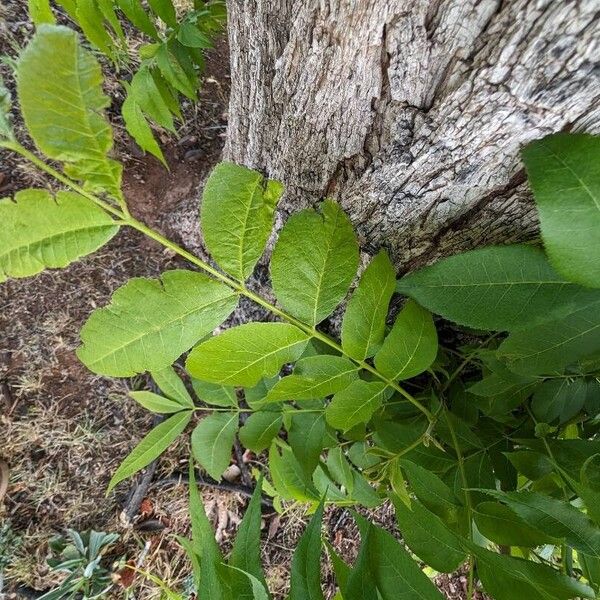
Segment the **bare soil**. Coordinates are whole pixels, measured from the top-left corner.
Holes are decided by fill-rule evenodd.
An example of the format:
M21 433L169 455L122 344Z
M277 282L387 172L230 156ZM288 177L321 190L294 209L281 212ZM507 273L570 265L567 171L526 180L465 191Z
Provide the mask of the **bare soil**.
M0 469L0 598L5 590L8 598L36 597L36 590L47 590L61 580L46 566L49 539L67 528L117 531L122 537L110 554L117 572L125 560L132 560L173 587L184 590L191 570L173 534L189 535L185 482L178 483L173 474L186 473L189 451L184 438L161 458L139 513L131 522L124 521L122 513L138 480L120 485L115 493L105 497L106 485L118 464L152 426L152 417L127 397L128 390L146 385L145 379L112 380L94 376L77 360L78 332L92 310L107 303L113 291L134 276L154 277L166 269L185 266L156 244L133 231L123 231L100 251L62 271L49 271L27 280L12 280L0 286L0 466L8 466L8 490L2 499L2 475ZM208 57L205 81L198 104L185 106L185 120L176 139L160 134L170 170L166 171L152 156L145 156L121 133L117 133L116 152L125 163L124 190L134 215L190 249L201 252L198 224L198 201L202 181L220 157L226 127L229 84L227 44L222 39ZM301 508L280 517L268 509L264 516L263 559L271 589L282 599L288 586L291 554L307 520ZM226 549L242 516L247 499L243 494L208 487L202 497L217 531L217 539ZM14 56L17 46L23 44L31 33L24 2L9 0L0 7L0 52ZM26 187L52 184L16 157L1 155L0 160L0 195L7 196ZM355 558L360 538L348 511L334 508L327 511L325 529L337 550L347 559ZM463 599L466 594L466 578L460 574L437 579L449 600ZM156 587L137 575L130 590L141 600L160 597ZM110 112L119 132L119 93L114 74L107 73L107 92L116 100ZM391 508L385 505L369 516L389 529L395 529ZM117 583L111 597L127 597ZM9 86L13 84L8 68L0 68ZM332 576L326 571L330 598L334 590Z

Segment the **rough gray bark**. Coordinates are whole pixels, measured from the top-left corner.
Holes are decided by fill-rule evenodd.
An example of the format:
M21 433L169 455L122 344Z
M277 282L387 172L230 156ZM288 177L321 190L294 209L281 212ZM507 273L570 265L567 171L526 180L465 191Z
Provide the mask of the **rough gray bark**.
M229 27L232 79L226 158L260 169L287 184L286 208L308 205L328 193L339 199L352 218L367 249L384 245L392 250L402 271L438 256L477 245L522 239L536 230L536 222L519 157L519 149L529 141L559 130L598 131L600 122L599 21L596 0L229 0Z

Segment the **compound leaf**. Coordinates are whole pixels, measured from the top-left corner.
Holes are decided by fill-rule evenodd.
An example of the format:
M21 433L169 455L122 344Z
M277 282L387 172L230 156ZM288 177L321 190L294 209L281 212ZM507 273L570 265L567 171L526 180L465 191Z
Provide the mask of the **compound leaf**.
M312 209L303 210L291 216L281 231L273 252L271 263L271 276L276 297L283 307L300 320L314 326L328 316L344 298L356 273L359 258L357 241L351 224L347 216L334 201L327 200L322 203L320 214Z
M537 206L544 245L550 261L556 270L571 281L590 287L600 287L600 137L584 134L558 133L533 142L523 150L522 155Z
M184 430L192 417L193 412L187 410L178 413L170 417L151 430L122 462L112 477L108 486L107 493L111 491L117 484L146 466L163 453Z
M312 482L306 475L304 470L294 455L290 447L286 445L280 444L281 455L278 448L277 439L271 445L269 452L269 467L274 486L277 491L284 499L305 502L313 502L319 499L318 493Z
M200 344L193 349L188 357L186 365L191 375L205 381L224 384L251 387L257 384L263 377L275 375L285 363L297 360L302 353L309 339L307 335L295 326L283 323L248 323L230 329Z
M24 51L20 55L17 68L17 88L22 113L29 133L40 150L48 157L65 163L65 171L70 177L84 182L85 187L95 192L104 192L121 201L121 165L108 157L113 142L111 128L103 113L110 101L102 92L102 74L98 63L91 53L85 50L79 45L76 33L66 27L42 24Z
M395 380L401 380L413 377L423 372L432 364L436 357L438 345L437 334L431 314L413 301L409 301L399 314L390 332L384 341L383 345L375 356L375 365L380 372L390 379Z
M387 253L382 250L375 256L362 275L358 284L349 301L343 318L341 335L342 347L347 354L357 360L363 360L374 355L380 347L384 337L385 327L389 304L395 288L395 271Z
M164 272L160 281L142 278L134 278L114 293L109 306L94 311L81 330L82 345L77 352L79 359L93 372L109 376L126 377L149 370L154 371L168 366L200 339L222 323L237 305L237 297L229 288L199 273L182 270Z
M595 292L571 283L558 275L548 263L544 253L534 246L512 245L513 246L490 247L467 252L441 260L399 280L397 287L398 292L409 296L431 311L459 324L490 330L511 330L522 329L567 313L575 307L583 306L591 298L595 297Z
M239 414L235 412L213 412L201 420L195 428L191 437L192 452L196 460L214 480L220 480L223 473L230 463L232 447L238 427Z
M213 169L204 187L201 211L201 223L204 242L208 250L219 266L239 281L244 281L249 277L264 250L272 228L275 207L283 191L283 187L278 181L266 180L259 172L232 163L222 162Z
M53 198L47 191L30 189L16 193L14 202L8 198L0 200L0 283L10 277L27 277L38 273L47 268L57 268L64 267L77 259L94 251L110 240L117 232L119 227L108 214L88 199L78 194L61 191Z

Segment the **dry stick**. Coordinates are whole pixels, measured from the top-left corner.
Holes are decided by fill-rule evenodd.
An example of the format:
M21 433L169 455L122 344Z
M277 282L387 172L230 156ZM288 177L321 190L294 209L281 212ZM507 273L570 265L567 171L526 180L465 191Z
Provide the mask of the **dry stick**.
M249 486L233 484L225 481L218 482L211 479L203 479L197 475L197 485L201 486L240 494L247 497L252 497L255 490ZM173 485L180 485L184 483L189 483L189 479L187 475L182 474L178 474L162 479L158 479L151 483L151 487L159 487ZM261 498L262 505L268 508L272 508L273 506L271 499L263 495Z
M148 466L140 479L138 480L128 496L127 502L123 512L128 523L131 522L138 513L142 502L146 496L150 485L154 476L158 463L158 459L154 459ZM164 418L157 414L154 418L152 428L156 427Z

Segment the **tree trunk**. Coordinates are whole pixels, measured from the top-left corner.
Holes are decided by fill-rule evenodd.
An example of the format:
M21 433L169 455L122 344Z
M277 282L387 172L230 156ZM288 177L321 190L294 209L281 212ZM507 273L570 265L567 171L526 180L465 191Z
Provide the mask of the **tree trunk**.
M480 245L520 240L535 233L536 219L519 156L520 147L530 141L560 130L598 131L600 120L599 35L598 0L229 0L229 31L232 87L225 158L259 169L286 184L285 209L303 207L327 195L337 198L350 215L367 251L384 245L392 251L399 269L403 271L443 255Z

